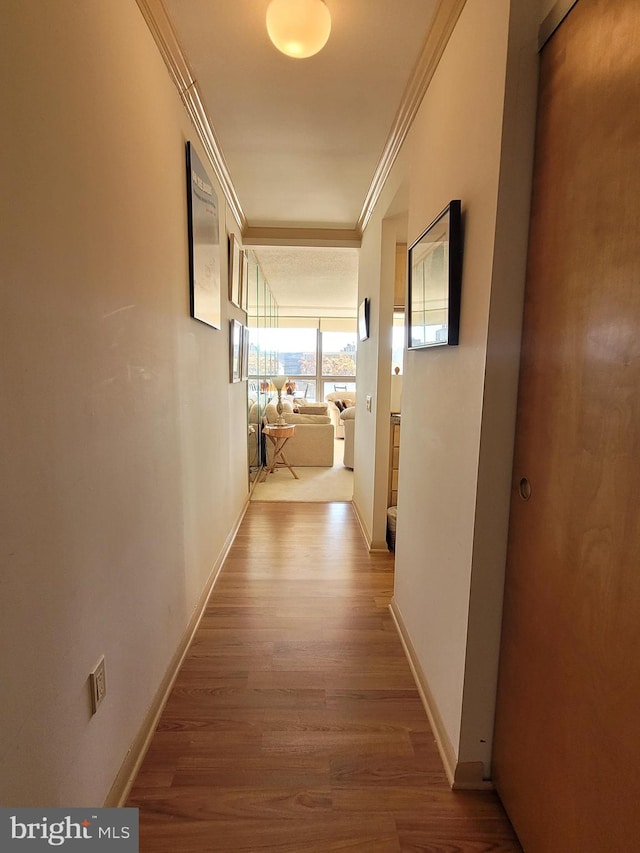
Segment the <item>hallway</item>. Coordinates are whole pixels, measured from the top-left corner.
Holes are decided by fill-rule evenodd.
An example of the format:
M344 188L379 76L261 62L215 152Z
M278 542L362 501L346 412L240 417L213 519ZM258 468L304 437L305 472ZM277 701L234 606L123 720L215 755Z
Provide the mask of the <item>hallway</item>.
M387 606L393 591L393 556L367 552L350 503L251 503L173 689L127 804L140 808L141 852L156 853L174 850L186 853L265 851L324 853L344 849L375 853L435 851L520 851L498 799L491 793L452 793L447 783L429 725Z

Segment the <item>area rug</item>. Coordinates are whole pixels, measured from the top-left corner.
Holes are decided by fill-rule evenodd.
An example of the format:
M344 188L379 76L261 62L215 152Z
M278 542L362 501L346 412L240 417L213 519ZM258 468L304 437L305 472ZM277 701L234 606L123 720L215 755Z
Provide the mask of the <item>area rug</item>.
M342 465L342 457L343 441L336 441L335 462L333 468L319 467L295 467L299 479L295 480L286 468L277 469L274 473L268 476L267 480L256 484L251 495L251 501L318 502L351 501L353 493L353 472Z

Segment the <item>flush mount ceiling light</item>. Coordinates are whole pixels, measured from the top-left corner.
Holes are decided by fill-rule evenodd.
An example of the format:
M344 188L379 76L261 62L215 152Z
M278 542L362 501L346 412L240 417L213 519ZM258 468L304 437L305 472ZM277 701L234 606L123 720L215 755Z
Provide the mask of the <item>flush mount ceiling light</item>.
M272 0L267 9L266 18L267 31L271 40L278 50L290 57L299 58L306 58L318 53L325 45L331 32L331 15L323 0Z

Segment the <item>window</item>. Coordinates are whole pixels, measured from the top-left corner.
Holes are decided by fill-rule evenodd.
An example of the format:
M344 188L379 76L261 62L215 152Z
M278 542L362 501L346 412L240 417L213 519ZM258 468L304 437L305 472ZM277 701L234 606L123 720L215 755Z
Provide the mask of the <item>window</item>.
M403 372L403 363L406 331L404 311L394 311L392 334L392 363L391 367L392 373L394 375L398 367L401 376Z
M315 378L317 362L317 330L312 328L278 328L269 331L273 337L273 349L278 352L278 362L279 372L287 376L309 376Z
M356 360L357 350L357 336L355 332L321 332L321 338L322 356L321 360L322 374L323 400L328 393L343 392L347 396L355 391Z
M321 332L322 348L322 377L332 376L343 377L353 377L356 373L356 354L357 346L355 333L343 332Z
M257 359L256 352L260 353L262 373L267 377L278 373L287 376L294 385L293 396L312 402L325 399L326 395L335 391L344 392L346 397L355 391L357 341L356 332L332 331L319 331L317 327L295 328L282 327L278 328L261 328L256 330L256 345L250 349L250 362L252 366ZM252 330L252 344L254 339Z

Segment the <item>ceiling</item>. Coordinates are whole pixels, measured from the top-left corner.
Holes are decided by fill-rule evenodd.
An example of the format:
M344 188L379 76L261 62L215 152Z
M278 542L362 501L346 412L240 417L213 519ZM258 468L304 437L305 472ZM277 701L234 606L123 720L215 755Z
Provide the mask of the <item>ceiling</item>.
M268 38L264 21L269 0L138 0L206 148L242 232L244 245L253 247L281 311L288 313L329 312L335 316L354 315L357 297L357 246L376 199L417 108L461 6L461 0L325 0L333 21L328 45L314 57L297 61L278 52Z
M272 287L278 306L280 316L298 316L355 317L357 296L358 250L354 248L328 247L288 247L266 246L255 249L264 275Z

